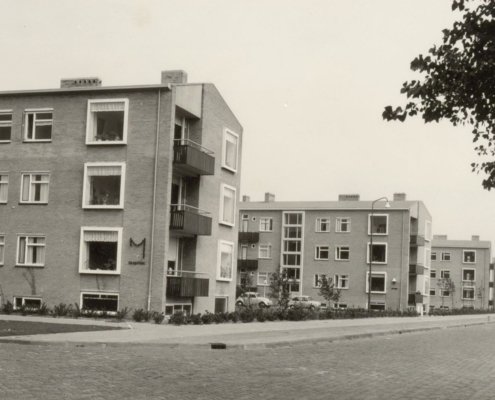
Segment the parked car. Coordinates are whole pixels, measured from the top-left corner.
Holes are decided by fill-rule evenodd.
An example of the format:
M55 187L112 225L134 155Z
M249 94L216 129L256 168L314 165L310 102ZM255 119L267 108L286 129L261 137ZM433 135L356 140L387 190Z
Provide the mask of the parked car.
M321 302L313 300L310 296L296 296L298 297L293 297L289 302L289 307L295 307L297 306L305 308L314 309L318 309L322 306Z
M271 300L258 294L257 292L247 292L237 298L236 303L237 306L248 306L248 305L261 307L259 308L269 307L273 304Z

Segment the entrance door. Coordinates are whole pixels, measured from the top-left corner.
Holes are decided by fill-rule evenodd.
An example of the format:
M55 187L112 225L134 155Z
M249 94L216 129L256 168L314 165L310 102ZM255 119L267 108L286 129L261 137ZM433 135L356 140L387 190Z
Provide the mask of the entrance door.
M227 310L227 298L225 297L216 297L215 300L215 313L222 312L226 312Z

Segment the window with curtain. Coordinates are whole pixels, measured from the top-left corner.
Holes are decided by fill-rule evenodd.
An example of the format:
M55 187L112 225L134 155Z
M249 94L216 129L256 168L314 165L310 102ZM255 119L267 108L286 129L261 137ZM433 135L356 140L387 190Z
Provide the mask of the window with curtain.
M24 141L51 141L52 136L53 114L53 109L48 109L46 110L26 110L24 116Z
M120 258L121 236L121 228L105 228L107 229L84 227L81 233L81 249L80 272L87 273L108 273L112 274L120 272Z
M217 277L218 280L232 280L233 274L233 266L234 244L231 242L223 241L219 241L219 259Z
M229 225L234 226L235 222L235 215L236 209L235 205L236 199L236 189L225 184L221 186L221 202L220 219L220 223Z
M12 119L12 113L10 112L4 111L0 111L0 142L9 142L11 141Z
M237 134L227 129L225 129L224 133L223 144L222 167L235 172L237 171L238 161L238 142L239 138Z
M86 144L122 144L126 142L127 134L128 99L108 99L104 100L88 100L88 107L87 132Z
M48 173L38 173L23 173L21 179L21 202L26 203L48 203L49 182L50 176Z
M123 205L124 163L107 163L103 164L91 163L86 163L85 168L84 207L89 208L121 208Z
M9 176L5 174L0 174L0 203L7 203L8 199L8 192Z
M24 235L18 237L17 265L24 266L44 266L45 262L45 236Z

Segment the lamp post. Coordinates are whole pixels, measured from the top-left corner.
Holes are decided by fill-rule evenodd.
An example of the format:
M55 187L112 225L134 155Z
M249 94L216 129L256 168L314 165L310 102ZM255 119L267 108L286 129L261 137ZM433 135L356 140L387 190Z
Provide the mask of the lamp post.
M374 207L377 202L384 200L386 201L385 208L390 208L390 204L387 197L382 197L377 199L372 202L370 218L369 223L370 236L369 257L369 261L368 284L368 306L367 308L369 313L371 307L371 285L372 273L373 251L373 225Z

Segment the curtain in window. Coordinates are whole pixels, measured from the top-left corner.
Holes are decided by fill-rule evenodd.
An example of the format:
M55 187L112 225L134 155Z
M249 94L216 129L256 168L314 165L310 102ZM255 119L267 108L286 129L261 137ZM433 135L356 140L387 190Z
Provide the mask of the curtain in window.
M4 175L0 175L0 202L6 202L8 198L8 176Z
M29 195L30 179L30 175L23 175L22 178L22 201L29 201Z
M87 175L90 176L120 176L122 171L120 166L89 166L87 169Z
M84 241L87 242L117 242L118 240L118 232L116 231L84 231Z
M93 112L100 112L121 111L125 111L125 103L123 102L110 102L106 103L91 103L90 106L90 111Z

